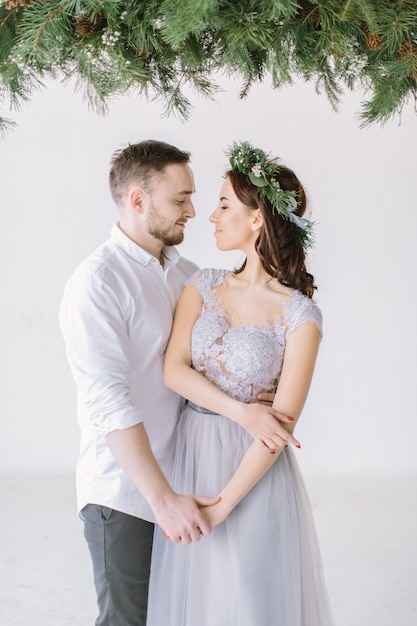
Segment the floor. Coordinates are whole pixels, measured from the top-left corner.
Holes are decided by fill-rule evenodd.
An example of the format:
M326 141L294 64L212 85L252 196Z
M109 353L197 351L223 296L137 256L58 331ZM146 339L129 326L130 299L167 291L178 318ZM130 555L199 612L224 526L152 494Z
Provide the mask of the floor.
M313 506L322 552L326 577L337 626L417 626L417 477L409 478L348 479L306 479ZM73 476L6 476L0 477L3 513L0 518L0 626L93 626L95 617L95 601L89 559L75 505Z

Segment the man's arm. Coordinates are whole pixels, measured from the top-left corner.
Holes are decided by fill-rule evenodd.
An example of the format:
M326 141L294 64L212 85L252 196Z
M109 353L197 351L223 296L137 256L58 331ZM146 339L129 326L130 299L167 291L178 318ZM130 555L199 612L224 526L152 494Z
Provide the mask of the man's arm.
M66 288L60 314L60 321L71 371L76 382L79 399L88 409L94 427L102 432L113 456L148 501L158 522L174 540L188 543L210 532L210 527L197 505L209 500L175 494L169 485L153 454L140 411L132 399L131 382L130 344L122 308L112 286L105 281L99 280L93 273L85 272L70 281Z
M170 538L176 543L182 542L187 544L193 541L198 541L202 535L209 535L211 528L204 516L200 511L199 506L211 505L218 501L218 498L203 497L177 494L171 488L155 458L150 445L146 430L142 422L125 430L116 430L106 435L106 441L114 457L146 499L155 515L156 520Z

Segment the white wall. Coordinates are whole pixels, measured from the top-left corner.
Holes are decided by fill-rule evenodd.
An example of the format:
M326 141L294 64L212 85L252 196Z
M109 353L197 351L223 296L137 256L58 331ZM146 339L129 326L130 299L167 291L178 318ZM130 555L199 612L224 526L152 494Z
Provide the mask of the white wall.
M317 96L312 85L302 84L275 93L267 85L254 88L247 101L238 101L239 84L223 82L225 89L214 102L193 98L196 107L188 123L161 118L162 105L128 97L115 101L107 118L96 117L70 89L52 83L19 113L11 113L19 126L0 143L1 365L1 405L0 472L72 472L78 449L74 386L67 367L57 321L58 308L65 281L77 264L106 238L116 214L107 187L108 163L113 150L147 137L165 140L192 152L198 192L195 199L198 216L188 227L182 253L204 266L232 266L238 257L217 252L207 217L215 205L226 160L222 151L234 140L247 139L266 150L280 155L289 166L293 167L309 191L314 219L317 223L317 249L310 255L310 265L319 286L317 300L325 316L325 333L310 396L297 432L303 446L298 455L304 471L313 474L405 474L417 471L415 390L417 345L414 252L417 228L415 139L416 118L411 106L403 111L401 126L398 121L360 131L356 116L360 101L356 94L346 94L338 114L333 112L324 96Z

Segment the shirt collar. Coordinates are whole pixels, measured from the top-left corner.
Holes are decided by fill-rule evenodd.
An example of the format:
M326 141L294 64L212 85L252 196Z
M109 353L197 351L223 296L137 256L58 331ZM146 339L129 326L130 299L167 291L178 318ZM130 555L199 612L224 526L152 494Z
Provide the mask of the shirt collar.
M153 262L159 263L158 259L138 245L132 240L122 231L116 222L111 229L111 240L114 242L128 254L133 259L143 265L146 266ZM165 261L165 267L174 266L180 260L180 255L177 249L173 246L164 246L162 251Z

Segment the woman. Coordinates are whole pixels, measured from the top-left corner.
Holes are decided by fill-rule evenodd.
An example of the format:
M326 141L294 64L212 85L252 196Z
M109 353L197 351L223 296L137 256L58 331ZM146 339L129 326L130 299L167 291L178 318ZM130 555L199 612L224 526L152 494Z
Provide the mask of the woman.
M292 433L308 394L321 335L321 313L311 299L315 288L312 276L305 269L305 251L312 239L311 222L302 218L306 208L305 192L293 171L267 158L266 154L245 142L234 145L230 153L230 167L221 190L219 205L209 219L215 226L216 244L222 250L241 250L247 259L236 272L212 269L198 271L188 282L179 302L165 362L166 384L188 399L179 423L176 438L173 486L180 493L204 493L222 496L219 502L204 511L214 528L210 536L190 545L174 545L180 538L164 538L162 529L157 531L153 555L148 620L149 626L330 626L333 622L321 571L321 561L310 506L290 444L300 447ZM261 391L276 391L272 408L290 417L282 423L276 441L261 440L247 426L257 405L252 404Z

